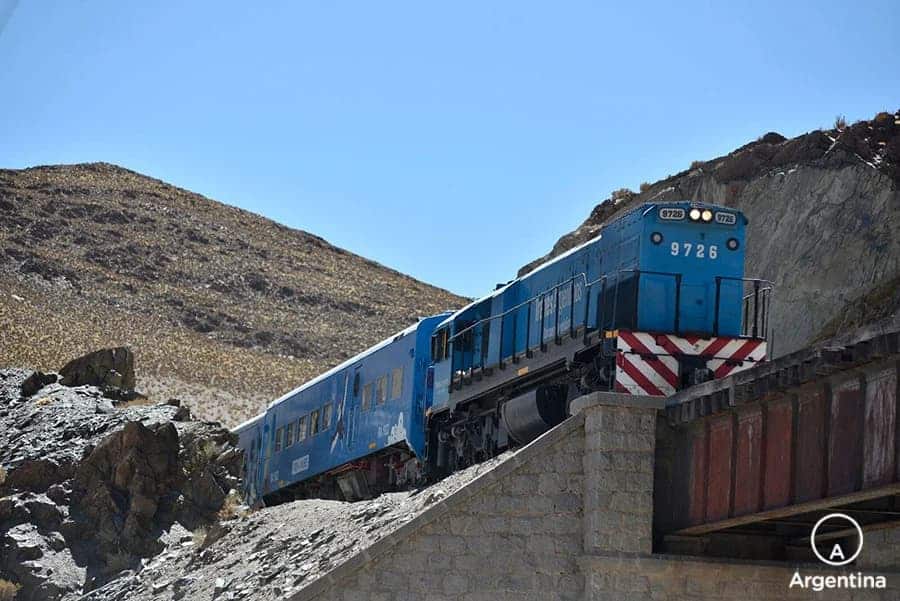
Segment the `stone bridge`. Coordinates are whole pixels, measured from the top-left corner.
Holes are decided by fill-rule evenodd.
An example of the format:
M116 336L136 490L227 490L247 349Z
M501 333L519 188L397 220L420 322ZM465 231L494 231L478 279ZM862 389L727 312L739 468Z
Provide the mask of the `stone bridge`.
M900 596L900 433L898 385L898 329L894 323L889 329L865 331L681 393L669 399L597 393L575 400L571 418L294 595L294 600L545 600L726 600L835 599L897 600ZM832 568L814 557L809 540L814 522L831 511L853 516L865 532L862 550L850 565ZM860 542L854 528L823 524L819 538L857 548Z

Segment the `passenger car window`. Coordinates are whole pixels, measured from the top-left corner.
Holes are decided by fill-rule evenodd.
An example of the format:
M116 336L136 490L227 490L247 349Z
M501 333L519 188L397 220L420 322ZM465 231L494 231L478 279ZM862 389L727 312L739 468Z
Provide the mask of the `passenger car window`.
M383 405L386 399L387 391L387 376L382 376L377 379L376 384L376 402Z
M363 392L361 404L363 411L368 410L370 402L372 391L372 383L368 383L363 386Z
M402 394L403 378L403 367L399 367L392 370L391 383L391 400L399 399Z
M287 448L293 444L294 440L294 423L292 422L285 425L285 432L284 447Z
M310 436L315 435L319 430L319 411L315 409L310 415Z
M322 430L326 430L330 428L332 415L332 411L333 407L331 403L327 403L322 409Z
M283 432L283 428L279 428L276 430L275 441L275 452L280 452L282 448Z
M307 424L308 420L306 415L298 419L297 441L299 442L305 440L307 435Z

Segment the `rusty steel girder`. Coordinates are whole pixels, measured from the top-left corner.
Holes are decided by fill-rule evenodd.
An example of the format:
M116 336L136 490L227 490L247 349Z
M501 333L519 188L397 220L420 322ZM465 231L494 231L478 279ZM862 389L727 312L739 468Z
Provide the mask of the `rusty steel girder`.
M697 536L763 522L884 498L896 504L894 497L900 493L900 416L898 331L881 331L840 346L828 345L795 353L720 381L710 382L678 393L669 400L665 417L658 422L654 524L657 535ZM869 511L873 528L897 511Z

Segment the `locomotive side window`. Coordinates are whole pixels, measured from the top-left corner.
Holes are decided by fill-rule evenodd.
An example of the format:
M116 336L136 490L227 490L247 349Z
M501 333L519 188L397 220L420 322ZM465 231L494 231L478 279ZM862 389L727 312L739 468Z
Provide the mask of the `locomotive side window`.
M332 415L332 404L328 402L322 409L322 430L326 430L330 428Z
M387 376L382 376L377 379L376 384L376 397L375 399L377 404L384 404L386 399L387 391Z
M297 440L299 442L305 440L307 435L307 416L304 416L298 419Z
M274 449L276 453L281 451L282 449L283 432L283 428L279 428L276 430L275 441L275 447Z
M391 381L391 400L395 400L401 397L402 393L403 379L403 367L399 367L392 370Z
M432 336L432 356L434 361L440 361L444 359L448 356L448 331L447 327L445 327Z
M363 386L362 404L361 402L362 410L364 411L368 410L370 402L372 391L372 383L368 383Z
M293 445L294 441L294 425L292 421L285 426L285 434L284 447L287 448Z
M319 432L319 410L314 410L310 415L310 436L314 435Z

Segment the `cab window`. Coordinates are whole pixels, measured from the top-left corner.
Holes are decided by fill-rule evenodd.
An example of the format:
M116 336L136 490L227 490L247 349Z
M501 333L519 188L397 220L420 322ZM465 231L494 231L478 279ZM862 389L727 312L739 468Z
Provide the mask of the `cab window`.
M448 328L444 327L432 336L432 356L434 361L437 362L441 361L448 356Z

